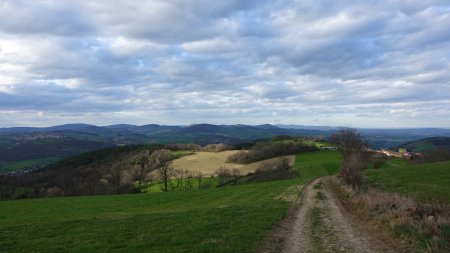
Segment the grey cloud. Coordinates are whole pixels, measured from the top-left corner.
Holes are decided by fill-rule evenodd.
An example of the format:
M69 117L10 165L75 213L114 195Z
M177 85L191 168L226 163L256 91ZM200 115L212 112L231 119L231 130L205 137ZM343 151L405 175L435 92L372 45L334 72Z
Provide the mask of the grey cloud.
M425 120L433 126L448 126L450 93L450 32L446 29L450 15L449 1L391 1L384 3L377 1L294 1L288 0L266 1L208 1L204 0L142 1L106 1L3 1L0 5L0 119L12 111L21 112L10 118L9 126L29 121L40 111L49 122L76 121L100 124L107 122L186 124L197 122L226 123L284 123L340 125L342 121L357 126L383 124L387 126L409 126Z
M94 33L93 28L82 14L83 13L77 11L76 7L72 5L70 1L64 1L64 5L56 2L30 1L16 0L18 1L2 1L0 4L0 29L7 33L36 34L53 34L67 36L77 36L90 34Z

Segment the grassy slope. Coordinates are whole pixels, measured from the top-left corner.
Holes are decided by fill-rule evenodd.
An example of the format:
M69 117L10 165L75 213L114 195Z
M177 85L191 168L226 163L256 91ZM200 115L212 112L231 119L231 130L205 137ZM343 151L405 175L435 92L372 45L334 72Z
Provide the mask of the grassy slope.
M416 152L424 152L429 151L440 148L444 148L446 149L450 148L450 137L430 137L432 138L427 138L406 143L405 143L394 148L395 149L401 148L405 148L409 151Z
M33 166L37 166L54 163L59 159L55 157L47 157L49 158L39 159L24 160L16 162L12 161L4 161L0 160L0 173L16 171L25 168L23 167Z
M450 161L430 163L426 164L408 164L408 161L397 159L393 160L389 159L387 163L377 170L369 169L365 171L368 185L384 191L399 193L400 195L409 196L418 201L428 203L439 202L443 202L448 205L450 202ZM404 218L405 214L398 213L401 218L392 222L389 226L394 234L412 243L417 252L449 252L450 246L450 226L444 221L448 215L443 214L444 220L438 218L439 223L427 223L423 220L413 213L406 214L408 217ZM374 216L380 215L382 220L383 215L381 210L372 210ZM440 204L430 208L443 206ZM415 222L410 222L412 218ZM432 227L437 229L431 229Z
M287 180L194 191L142 194L40 199L0 202L0 252L174 252L248 252L253 250L271 227L285 215L290 204L278 197L291 186L305 183L312 178L330 173L337 169L339 157L335 152L323 151L298 155L296 165L301 174L301 178Z
M305 154L296 155L295 167L299 169L301 177L312 178L320 177L326 175L331 175L337 172L340 165L340 154L335 151L322 151L318 152L314 152Z
M394 160L390 163L388 163L380 169L376 170L371 169L365 171L368 183L377 188L391 192L397 192L401 194L411 196L420 200L427 201L441 201L450 202L450 161L425 164L418 164L414 165L402 164L396 160Z

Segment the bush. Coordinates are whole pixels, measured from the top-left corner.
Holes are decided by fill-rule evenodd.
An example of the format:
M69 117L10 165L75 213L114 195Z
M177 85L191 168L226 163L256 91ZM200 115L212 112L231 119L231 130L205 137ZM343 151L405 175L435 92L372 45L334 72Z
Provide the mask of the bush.
M295 154L301 152L316 151L319 149L314 146L296 142L288 142L286 143L274 143L270 144L264 143L256 144L250 151L246 152L241 152L231 155L227 158L226 162L231 163L246 164L271 158L279 156Z
M353 153L348 155L348 156L343 158L341 171L340 175L345 182L350 185L355 189L359 189L363 182L362 174L362 170L366 167L367 163L367 162L363 155L359 153Z
M230 150L234 149L234 147L230 145L220 143L218 144L209 144L200 149L202 150L200 151L209 152L220 152L228 150Z
M285 158L281 158L274 161L263 163L260 167L256 169L254 174L250 177L249 181L266 181L279 180L291 178L298 176L298 172L292 169L289 163L289 160Z
M219 185L223 184L229 180L231 179L231 170L225 167L220 167L220 168L216 170L215 174L217 175Z

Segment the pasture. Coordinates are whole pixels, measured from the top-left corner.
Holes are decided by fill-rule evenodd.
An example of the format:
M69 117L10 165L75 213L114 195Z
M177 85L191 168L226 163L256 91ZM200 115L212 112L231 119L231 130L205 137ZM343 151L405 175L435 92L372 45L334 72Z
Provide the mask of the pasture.
M227 151L217 152L197 152L184 156L173 161L172 164L176 169L186 169L194 173L200 172L206 176L212 176L218 168L223 167L231 169L235 168L239 169L242 175L244 175L250 172L253 172L264 163L272 161L279 158L274 158L261 161L253 163L247 165L231 163L227 163L225 162L228 156L240 152L244 152L246 151L232 150ZM289 159L291 164L294 164L295 156L291 155L292 156L282 156Z
M370 169L365 171L364 175L366 176L367 182L370 186L386 191L399 193L403 195L409 196L422 201L442 201L450 203L450 161L420 164L416 164L408 163L404 160L396 159L390 159L379 169Z
M339 156L330 151L297 154L295 166L300 172L300 177L294 179L242 185L193 191L179 191L160 193L52 198L6 201L0 201L0 252L215 252L252 252L257 248L259 243L276 222L282 219L303 185L313 178L325 175L337 170L330 166L339 164Z

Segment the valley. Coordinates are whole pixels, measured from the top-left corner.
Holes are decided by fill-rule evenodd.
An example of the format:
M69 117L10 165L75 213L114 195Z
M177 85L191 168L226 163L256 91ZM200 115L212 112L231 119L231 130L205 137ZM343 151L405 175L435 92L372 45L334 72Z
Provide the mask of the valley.
M141 0L137 1L27 0L0 0L0 253L442 253L450 252L450 0L367 1L293 0Z
M329 139L336 128L312 127L289 125L276 126L272 125L223 125L197 124L186 126L169 126L152 124L139 126L123 124L106 126L98 126L83 124L69 124L44 128L0 128L0 174L23 170L34 170L64 159L76 155L102 148L129 145L136 145L158 143L162 144L177 143L193 143L199 145L205 145L213 143L237 144L248 143L258 140L283 135L310 137L318 139ZM384 148L394 148L406 142L414 142L437 135L442 136L442 138L433 142L439 146L449 145L450 129L360 129L370 147L375 149ZM435 146L430 142L427 147Z
M296 156L296 161L306 160L302 167L295 167L305 175L293 179L190 191L121 195L75 197L67 198L50 198L14 201L0 201L0 222L1 229L0 251L5 252L24 252L30 250L37 252L49 252L64 248L68 252L90 251L113 252L134 252L138 251L163 252L236 252L250 252L258 248L258 242L262 240L275 223L282 219L300 191L302 186L314 177L335 173L339 165L339 157L334 151L320 151L324 156L321 162L309 157L319 155L306 153ZM28 240L22 241L23 236Z
M418 161L392 157L369 158L363 174L364 189L356 191L339 177L343 160L336 143L304 137L281 136L240 145L212 144L202 146L195 144L170 144L128 145L97 150L62 160L40 170L12 176L0 176L0 191L3 197L32 199L0 201L0 252L58 252L62 249L66 252L94 251L101 252L337 252L411 252L415 248L420 251L431 247L432 252L445 252L450 242L445 239L450 230L447 207L450 203L448 162ZM164 149L170 157L171 176L167 178L169 187L165 189L158 167L152 167L156 152ZM137 182L136 173L141 169L147 173L143 184ZM403 220L392 219L392 204L396 207ZM423 229L431 226L439 230L431 233ZM418 207L426 207L429 213L422 214ZM364 228L365 221L373 225L370 229ZM431 224L426 222L431 215L435 221Z

